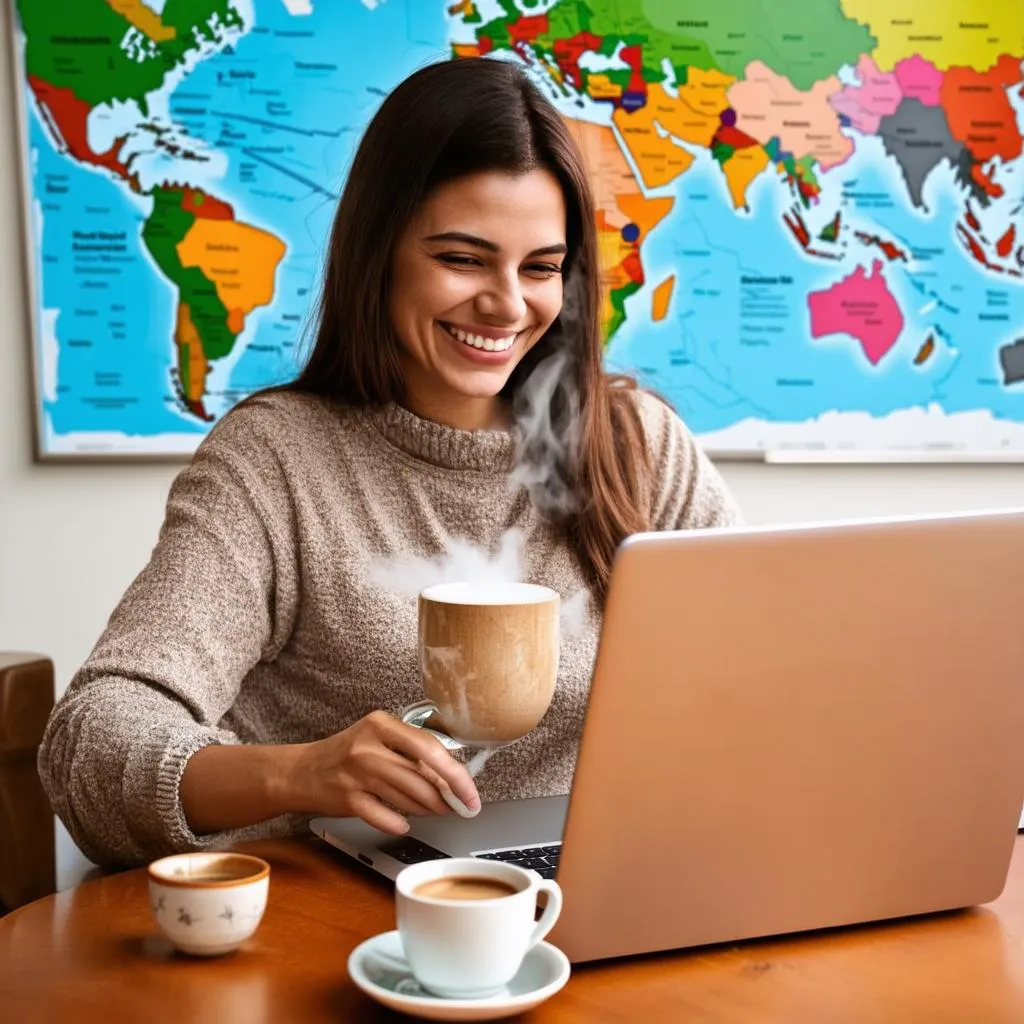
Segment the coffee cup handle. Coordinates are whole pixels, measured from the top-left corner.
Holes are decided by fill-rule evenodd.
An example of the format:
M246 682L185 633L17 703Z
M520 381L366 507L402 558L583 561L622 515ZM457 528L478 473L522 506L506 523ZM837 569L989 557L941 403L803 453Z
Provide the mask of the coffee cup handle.
M536 894L547 893L547 902L540 919L536 924L531 934L527 948L531 949L547 935L555 924L560 914L562 903L562 896L560 888L556 881L542 879L537 886Z

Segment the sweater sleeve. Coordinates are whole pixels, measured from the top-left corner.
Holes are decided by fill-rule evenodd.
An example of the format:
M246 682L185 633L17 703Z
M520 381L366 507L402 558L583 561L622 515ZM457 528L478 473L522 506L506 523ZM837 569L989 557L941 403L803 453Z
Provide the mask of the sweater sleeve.
M638 392L641 415L652 454L652 529L657 531L738 526L742 521L740 510L721 475L682 421L668 405L650 393Z
M172 485L158 542L149 561L122 598L99 641L52 712L39 753L39 772L54 809L85 854L101 864L134 864L171 852L208 847L248 836L254 830L198 836L190 830L179 800L178 785L189 757L208 744L238 742L235 736L218 724L232 704L249 669L260 659L272 657L287 637L297 601L293 526L285 481L270 446L252 430L252 414L244 408L224 418Z

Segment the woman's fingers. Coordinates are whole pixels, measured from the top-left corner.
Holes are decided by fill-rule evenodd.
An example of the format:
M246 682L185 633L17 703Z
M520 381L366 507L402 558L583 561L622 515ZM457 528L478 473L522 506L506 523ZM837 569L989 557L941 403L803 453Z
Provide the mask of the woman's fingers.
M453 809L462 817L475 817L479 811L479 807L474 810L469 808L454 792L447 781L422 760L415 762L416 769L439 793L445 804Z
M379 799L367 792L360 792L351 798L350 805L354 814L373 827L385 833L397 836L403 835L409 831L409 824L401 814L385 806Z
M448 809L436 789L410 769L402 765L389 765L367 784L366 788L375 795L405 814L419 816L434 814L448 814Z
M422 775L430 781L445 795L445 787L472 813L479 811L481 804L475 785L466 768L452 757L435 737L386 715L382 715L375 723L380 732L382 741L394 751L412 761Z

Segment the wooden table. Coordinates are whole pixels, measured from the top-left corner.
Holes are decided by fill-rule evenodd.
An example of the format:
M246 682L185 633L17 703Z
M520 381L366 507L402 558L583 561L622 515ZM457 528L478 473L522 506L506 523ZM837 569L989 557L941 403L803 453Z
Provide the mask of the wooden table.
M156 932L149 913L144 870L105 876L27 906L0 920L0 1020L15 1022L84 1022L161 1024L393 1021L408 1019L377 1006L350 983L345 967L348 954L362 939L395 926L391 888L315 839L245 844L273 864L268 908L258 933L239 952L209 961L175 955ZM1019 1024L1024 1020L1024 838L1020 838L1004 896L986 907L900 922L576 967L564 991L522 1019L534 1022L741 1022L745 1024L861 1024L904 1021L921 1024Z

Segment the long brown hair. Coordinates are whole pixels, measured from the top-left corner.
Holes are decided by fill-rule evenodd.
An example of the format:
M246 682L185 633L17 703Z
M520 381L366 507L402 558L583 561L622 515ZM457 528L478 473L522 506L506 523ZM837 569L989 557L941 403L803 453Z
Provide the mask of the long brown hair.
M575 500L558 514L599 594L604 595L616 547L626 536L648 527L649 457L631 380L604 374L599 321L600 281L593 203L580 151L558 113L518 67L500 60L473 58L430 65L411 75L386 98L364 134L352 164L332 228L327 265L317 312L315 341L306 365L290 387L364 406L404 401L399 346L389 318L392 255L398 238L425 197L441 183L475 172L496 170L513 174L543 167L560 181L567 207L567 257L564 264L566 302L559 317L513 372L504 391L513 401L534 368L558 350L568 354L575 418L575 442L561 471ZM551 423L565 422L566 390L554 392Z

